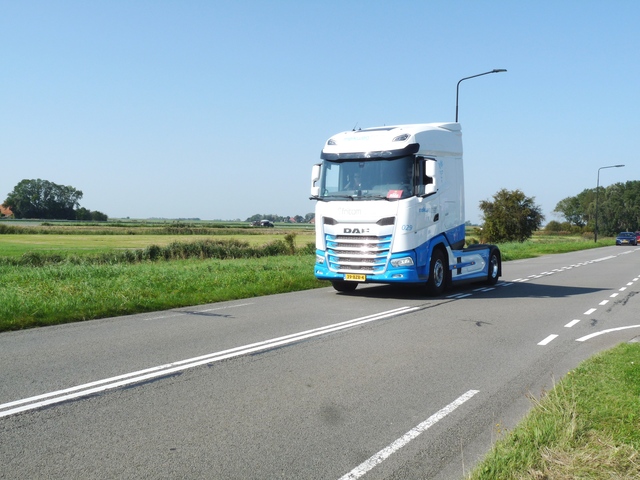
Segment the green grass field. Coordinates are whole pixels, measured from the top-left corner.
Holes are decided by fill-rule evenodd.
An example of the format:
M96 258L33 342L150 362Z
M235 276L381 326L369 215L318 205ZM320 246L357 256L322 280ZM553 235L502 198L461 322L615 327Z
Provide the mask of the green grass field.
M150 245L165 246L177 241L196 241L212 238L212 235L163 235L141 234L132 235L126 234L80 234L22 234L0 235L0 257L18 257L26 253L35 251L43 253L66 255L72 254L81 255L110 252L115 250L134 249L142 249ZM269 231L269 233L253 234L244 234L216 235L215 238L227 238L246 242L253 246L260 246L283 238L284 234ZM308 243L315 242L314 232L306 232L296 233L295 242L297 246L301 248Z

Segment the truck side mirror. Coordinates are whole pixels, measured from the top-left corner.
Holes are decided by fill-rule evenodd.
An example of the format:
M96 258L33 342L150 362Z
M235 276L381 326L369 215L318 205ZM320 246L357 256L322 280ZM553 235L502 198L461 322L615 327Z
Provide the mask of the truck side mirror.
M437 168L437 160L430 158L418 157L420 177L419 186L419 194L422 196L430 195L437 192L437 178L436 174Z
M318 197L320 194L320 186L316 184L320 178L321 168L321 164L317 164L312 167L311 184L311 197Z

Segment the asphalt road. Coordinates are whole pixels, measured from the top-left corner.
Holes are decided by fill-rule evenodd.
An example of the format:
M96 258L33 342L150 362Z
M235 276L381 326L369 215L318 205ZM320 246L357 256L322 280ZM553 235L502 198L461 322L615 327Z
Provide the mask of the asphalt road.
M503 430L513 427L531 407L530 395L538 396L582 360L599 351L640 336L639 302L640 248L610 247L503 264L503 279L492 289L479 284L456 288L440 298L423 297L421 290L401 290L385 286L359 287L354 294L338 294L331 288L0 334L0 479L76 478L344 479L461 479Z

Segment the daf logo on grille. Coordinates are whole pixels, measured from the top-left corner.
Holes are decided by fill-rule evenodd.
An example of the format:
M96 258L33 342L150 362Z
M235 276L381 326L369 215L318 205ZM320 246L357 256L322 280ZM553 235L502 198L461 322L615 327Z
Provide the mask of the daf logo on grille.
M369 228L344 228L344 233L347 234L362 234L369 233Z

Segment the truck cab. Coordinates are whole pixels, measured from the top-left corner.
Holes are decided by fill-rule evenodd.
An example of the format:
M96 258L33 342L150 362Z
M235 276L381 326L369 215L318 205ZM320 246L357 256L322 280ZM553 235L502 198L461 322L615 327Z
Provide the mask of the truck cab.
M453 281L481 279L495 283L501 273L500 251L495 246L483 246L465 250L464 188L461 131L459 123L432 123L380 127L340 133L329 138L321 152L321 162L312 168L311 198L316 200L316 261L314 269L316 278L329 280L337 291L352 291L361 283L391 283L426 284L430 293L439 294Z

